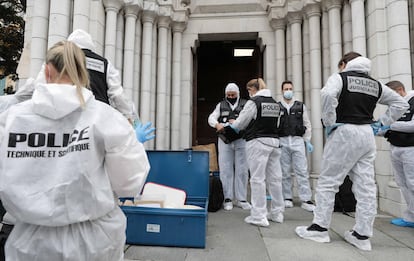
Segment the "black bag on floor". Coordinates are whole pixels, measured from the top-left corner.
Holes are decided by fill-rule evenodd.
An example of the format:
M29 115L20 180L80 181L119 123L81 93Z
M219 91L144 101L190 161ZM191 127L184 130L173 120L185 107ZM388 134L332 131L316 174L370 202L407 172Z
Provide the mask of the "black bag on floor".
M335 194L335 200L334 211L337 212L355 212L356 205L356 201L353 193L351 189L352 189L352 182L349 177L347 175L343 183L339 188L339 192Z
M210 175L209 180L209 195L208 212L215 212L221 209L224 199L223 189L221 181L219 176L212 174L214 175Z

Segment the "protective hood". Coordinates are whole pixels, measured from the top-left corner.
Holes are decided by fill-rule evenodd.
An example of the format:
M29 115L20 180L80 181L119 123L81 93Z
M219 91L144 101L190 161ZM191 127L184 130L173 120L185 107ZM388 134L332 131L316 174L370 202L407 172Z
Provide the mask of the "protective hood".
M232 106L236 106L238 103L240 98L239 87L234 83L228 83L225 89L225 100ZM230 92L228 91L232 91L237 93L237 97L233 103L227 98L227 92Z
M92 51L94 51L95 47L91 35L89 34L85 31L81 29L76 29L76 30L72 32L69 36L67 40L72 42L76 44L79 48L84 49L88 49Z
M37 114L54 120L62 118L74 111L80 108L80 101L77 95L76 86L67 84L40 84L36 86L36 87L32 97L33 105L33 111ZM82 88L82 93L86 103L93 97L92 92L85 88Z
M366 73L370 73L371 69L371 62L368 58L360 56L360 57L355 58L347 63L345 69L342 71L356 71Z
M230 91L238 92L237 93L238 97L239 95L239 87L234 83L231 83L227 84L227 85L225 89L225 93L229 92Z

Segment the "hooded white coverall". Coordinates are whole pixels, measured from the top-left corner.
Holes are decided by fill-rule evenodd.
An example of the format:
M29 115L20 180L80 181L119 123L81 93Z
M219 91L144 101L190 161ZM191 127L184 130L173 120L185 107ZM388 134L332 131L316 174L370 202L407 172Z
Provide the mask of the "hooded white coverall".
M391 145L391 159L396 183L398 184L400 188L404 198L407 204L407 208L403 214L403 220L410 222L414 222L414 146L404 147L400 147ZM391 130L404 132L409 133L414 133L414 117L409 121L397 121L391 124L390 127ZM414 96L414 91L410 91L404 98L407 102Z
M131 100L126 97L122 86L121 79L119 72L112 64L108 59L108 63L106 75L106 81L108 88L107 93L109 100L110 105L119 111L128 119L138 119L138 116L136 112L133 104ZM81 29L76 29L69 35L67 40L72 42L76 44L79 48L83 49L87 49L93 52L95 51L95 46L91 37L88 33ZM88 64L87 62L87 67L89 67Z
M376 145L373 131L370 124L355 125L346 123L340 126L329 135L324 148L320 175L318 181L315 198L316 202L316 206L314 213L313 223L325 228L329 228L331 221L335 198L335 194L337 193L347 174L353 182L352 190L357 201L354 230L361 235L372 237L373 233L373 224L377 209L376 189L374 167L374 162L376 154ZM325 126L332 126L336 121L336 109L343 85L341 77L337 72L329 77L325 85L321 91L322 109L322 119ZM382 84L382 93L377 103L388 106L387 111L379 117L379 121L384 125L388 125L400 118L407 109L408 105L399 95L388 87ZM357 57L347 63L346 68L342 71L355 71L369 73L371 69L371 61L364 57Z
M224 199L232 199L234 198L239 201L246 201L247 197L248 168L246 160L246 141L241 138L233 141L227 145L222 139L218 138L218 144L220 177L223 187ZM213 112L209 115L208 120L209 125L214 128L218 122L220 115L220 103L218 103ZM231 109L234 110L239 104L240 97L239 93L239 89L236 84L230 85L225 89L225 93L228 91L236 91L238 94L236 103L233 105L227 101Z
M270 212L273 216L284 212L284 204L282 192L282 173L280 165L280 159L281 151L278 138L263 137L261 138L256 138L246 142L247 160L250 172L251 202L251 217L258 221L267 219L267 212L266 185L271 196L271 201ZM253 101L248 100L239 116L231 125L240 130L244 130L252 120L256 119L257 113L257 109L256 105ZM254 96L260 96L271 97L271 93L269 89L261 89Z
M41 84L36 86L32 99L13 106L6 111L0 114L0 196L7 211L16 218L15 226L6 243L6 260L27 261L63 260L68 261L122 261L125 241L126 218L117 204L117 197L134 197L139 193L146 179L149 169L149 164L143 145L137 141L133 128L121 114L106 104L95 100L92 93L84 87L82 91L86 102L85 108L81 108L75 86L63 84Z
M306 130L303 136L287 136L279 138L282 152L280 162L281 160L281 167L283 175L282 183L284 199L292 199L292 184L291 169L295 175L298 186L298 194L301 201L306 202L311 200L312 196L309 180L308 166L307 161L305 147L305 140L310 142L311 136L311 123L309 119L305 105L303 103L303 124ZM282 100L281 102L288 112L296 100L294 96L289 104Z

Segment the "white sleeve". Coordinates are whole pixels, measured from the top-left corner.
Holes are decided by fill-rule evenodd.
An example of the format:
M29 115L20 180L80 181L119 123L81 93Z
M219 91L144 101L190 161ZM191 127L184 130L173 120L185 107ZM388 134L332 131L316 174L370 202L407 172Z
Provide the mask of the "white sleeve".
M112 135L105 141L106 154L105 157L105 169L108 175L113 190L118 197L135 197L140 193L145 182L150 168L149 162L143 144L137 141L134 130L124 118L124 121L116 124L117 128L111 131Z
M254 119L256 119L257 111L256 103L251 100L248 100L240 113L238 117L232 124L236 129L242 130L246 129L250 122Z
M11 95L6 95L0 96L0 112L2 112L6 110L12 106L21 102L31 99L32 96L35 88L35 80L32 78L28 78L24 85L18 87L18 89L15 94Z
M107 75L107 79L108 90L107 92L110 104L113 107L124 115L128 119L133 119L136 114L133 103L130 99L126 97L123 89L120 77L119 72L111 63L112 62L108 61Z
M322 111L321 113L324 126L332 126L336 121L336 109L338 105L338 99L340 94L342 90L342 80L340 75L336 73L330 76L327 81L325 85L321 90L321 97Z
M393 122L397 120L406 112L410 105L397 93L382 83L382 93L380 98L378 101L379 104L387 105L388 107L385 113L380 116L379 120L382 124L386 126L390 126Z
M213 112L209 115L208 119L208 123L211 127L215 128L216 124L218 123L218 119L220 116L220 103L218 103L215 108Z
M311 122L308 116L307 109L304 103L303 106L303 124L305 128L306 126L306 130L303 136L303 139L306 141L310 141L311 139L312 133L312 129Z
M397 121L391 124L390 127L391 130L403 132L410 133L414 133L414 117L411 117L413 118L409 121Z

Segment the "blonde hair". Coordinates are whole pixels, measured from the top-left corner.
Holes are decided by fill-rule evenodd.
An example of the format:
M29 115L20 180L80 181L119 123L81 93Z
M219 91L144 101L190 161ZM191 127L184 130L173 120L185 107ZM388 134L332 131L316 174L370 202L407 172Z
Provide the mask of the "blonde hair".
M246 87L250 88L252 87L257 89L258 90L266 89L267 88L265 83L263 79L261 78L255 78L257 79L253 79L249 81L246 85Z
M50 48L47 53L46 58L46 63L52 64L59 73L58 79L60 79L63 75L67 75L76 87L81 106L84 107L85 103L84 98L82 94L82 88L88 88L89 84L89 79L88 72L86 66L85 56L82 50L73 43L68 41L60 41Z

